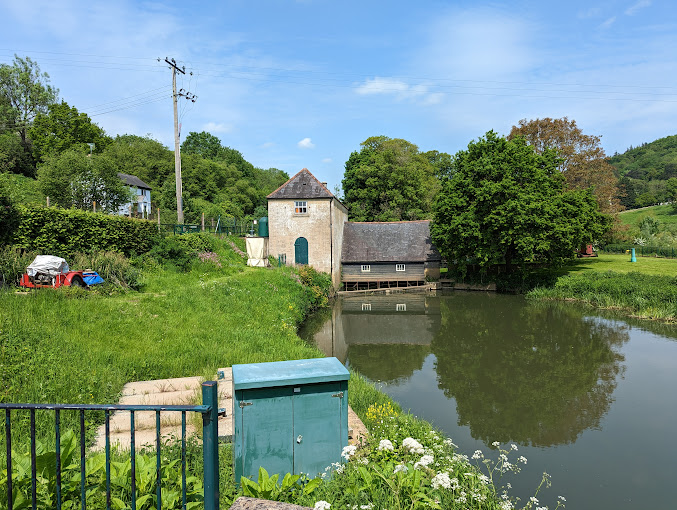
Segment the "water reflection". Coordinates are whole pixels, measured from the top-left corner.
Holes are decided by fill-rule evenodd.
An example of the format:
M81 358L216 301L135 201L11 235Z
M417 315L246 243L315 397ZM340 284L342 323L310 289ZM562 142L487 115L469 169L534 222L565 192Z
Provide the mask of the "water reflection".
M423 294L406 294L341 298L334 308L307 324L301 335L312 339L328 355L336 356L370 379L395 383L406 379L421 368L430 352L435 356L434 368L439 389L456 402L459 425L469 427L472 437L487 443L494 441L512 441L527 445L548 446L573 442L585 429L598 428L612 401L617 379L623 372L623 358L619 349L629 338L627 326L585 316L580 308L549 303L528 303L522 297L472 293L456 293L440 297Z
M548 446L573 442L586 429L599 427L601 419L609 410L617 378L623 371L623 357L618 348L629 339L627 328L584 316L580 309L551 303L528 303L521 299L497 299L475 294L455 294L441 301L442 328L430 347L436 358L435 368L439 387L447 397L456 400L459 425L468 425L473 438L485 441L510 441L537 446Z

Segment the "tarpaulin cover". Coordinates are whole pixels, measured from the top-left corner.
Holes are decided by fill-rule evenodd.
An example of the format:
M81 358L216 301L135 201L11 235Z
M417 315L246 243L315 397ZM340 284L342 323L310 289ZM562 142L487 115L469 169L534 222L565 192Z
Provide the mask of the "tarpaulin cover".
M247 265L255 267L265 267L270 265L268 259L268 238L260 237L248 237L246 240L247 253L248 257Z
M96 284L99 284L104 282L104 280L98 273L94 272L84 272L83 275L83 279L85 283L89 286Z
M39 273L54 276L59 274L69 272L69 267L65 259L59 257L47 255L38 255L35 259L27 268L27 274L32 277Z

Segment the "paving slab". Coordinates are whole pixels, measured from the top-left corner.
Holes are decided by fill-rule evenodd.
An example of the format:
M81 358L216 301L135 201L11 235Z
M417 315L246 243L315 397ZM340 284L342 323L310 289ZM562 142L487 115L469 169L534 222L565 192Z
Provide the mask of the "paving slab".
M204 380L201 376L144 381L128 382L122 389L119 404L124 405L201 405L201 385ZM225 410L225 417L221 413L218 420L219 438L226 441L232 440L233 430L232 367L218 368L217 388L219 399L219 408ZM156 440L156 413L152 411L136 411L134 416L135 428L135 445L137 450L150 446L154 447ZM119 411L112 414L110 420L110 444L124 450L131 449L131 419L129 411ZM181 412L163 411L160 416L161 441L174 437L181 438ZM367 433L366 427L349 406L348 410L349 444L359 444L361 438L365 438ZM186 437L197 436L202 426L201 418L198 413L186 412ZM98 428L93 449L102 451L105 447L105 424Z

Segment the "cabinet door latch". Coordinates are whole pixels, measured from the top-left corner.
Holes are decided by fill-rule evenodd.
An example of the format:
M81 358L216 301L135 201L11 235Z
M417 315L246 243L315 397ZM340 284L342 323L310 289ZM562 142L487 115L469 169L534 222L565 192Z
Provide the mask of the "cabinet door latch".
M253 403L251 402L246 402L242 401L239 403L239 407L241 408L245 408L244 407L253 405Z
M342 391L335 394L332 394L332 398L333 397L343 398L344 397L344 393Z

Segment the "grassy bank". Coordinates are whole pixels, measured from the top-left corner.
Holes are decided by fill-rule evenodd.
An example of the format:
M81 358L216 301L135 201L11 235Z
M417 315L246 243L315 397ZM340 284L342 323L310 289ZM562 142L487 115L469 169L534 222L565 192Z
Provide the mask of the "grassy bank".
M526 295L530 299L544 299L578 301L603 309L616 309L634 317L669 322L677 322L677 260L648 257L638 257L636 263L630 262L630 255L600 254L598 258L578 259L563 269L562 273L552 286L535 288Z
M323 354L297 337L295 330L317 298L321 281L292 268L248 269L242 258L224 243L216 248L217 257L194 258L187 273L170 269L150 260L141 261L140 291L97 293L75 289L43 290L25 293L6 288L0 292L0 402L116 403L121 387L128 381L199 375L212 379L218 367L243 363L319 357ZM512 508L512 504L499 497L501 473L518 470L517 458L495 464L477 455L472 459L457 452L455 446L435 432L430 425L407 414L368 381L353 372L349 388L350 404L372 432L370 440L360 450L345 453L351 462L332 466L311 494L297 484L289 491L267 496L312 506L319 500L331 502L333 508L369 507L380 508ZM233 482L230 446L221 447L221 508L227 508L234 498L243 493ZM19 454L27 452L26 417L14 417L13 446ZM53 416L47 413L38 422L38 435L53 445ZM200 478L199 445L189 450L191 473ZM62 412L62 430L77 429L76 416ZM100 470L91 474L92 487L102 483ZM93 508L97 508L102 494L93 489ZM93 430L101 417L93 415L88 429ZM510 447L492 454L514 454ZM78 463L74 460L73 476L79 475ZM0 425L0 438L4 441L4 421ZM0 454L0 480L5 459ZM249 494L267 495L256 491L255 483ZM6 494L0 486L0 503ZM73 501L78 507L76 486ZM129 496L122 487L118 495Z

